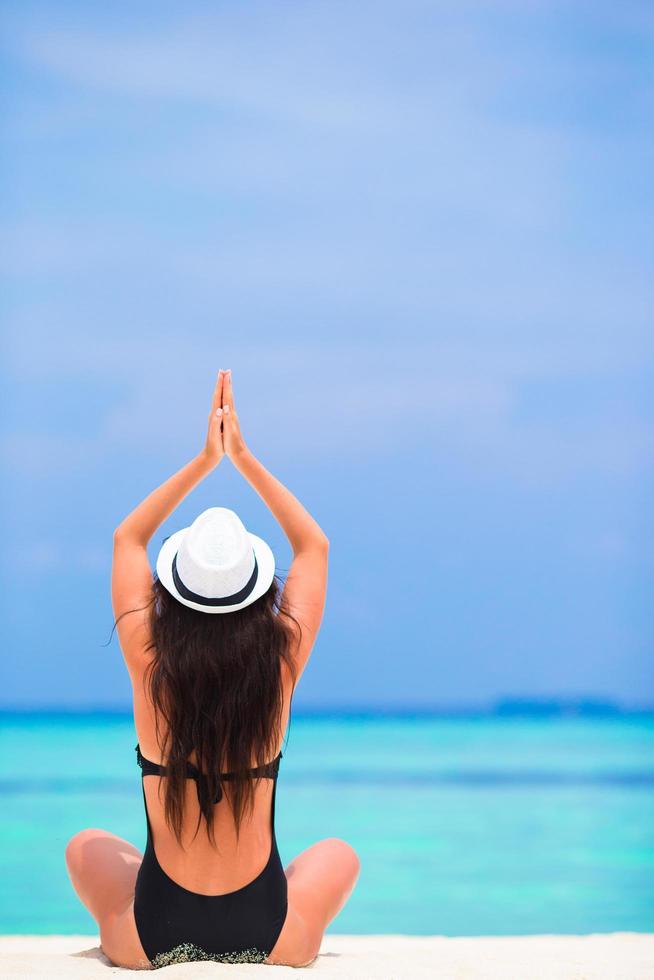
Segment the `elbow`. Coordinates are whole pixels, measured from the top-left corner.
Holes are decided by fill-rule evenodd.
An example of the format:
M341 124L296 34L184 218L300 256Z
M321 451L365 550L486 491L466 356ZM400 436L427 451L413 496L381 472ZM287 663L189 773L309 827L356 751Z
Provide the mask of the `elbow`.
M120 524L114 531L113 536L113 542L114 548L119 545L129 544L130 545L137 545L146 548L149 539L143 537L133 530Z
M113 531L113 540L114 544L125 540L126 536L126 532L122 525L120 525Z
M316 546L322 551L326 554L329 552L329 548L330 544L329 539L325 534L321 534L316 541Z
M319 553L327 557L329 550L329 539L323 533L315 534L294 545L293 550L295 555L302 553Z

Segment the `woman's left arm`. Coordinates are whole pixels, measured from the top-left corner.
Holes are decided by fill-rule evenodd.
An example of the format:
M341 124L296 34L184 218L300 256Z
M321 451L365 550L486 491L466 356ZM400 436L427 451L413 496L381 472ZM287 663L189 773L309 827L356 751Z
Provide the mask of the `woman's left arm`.
M197 484L216 468L224 454L221 429L223 372L221 370L214 390L205 447L193 459L147 496L117 527L113 535L112 604L116 620L130 610L138 611L138 615L127 617L118 627L121 646L129 667L133 658L140 660L145 634L146 618L141 609L151 598L152 573L147 555L147 544L158 528Z

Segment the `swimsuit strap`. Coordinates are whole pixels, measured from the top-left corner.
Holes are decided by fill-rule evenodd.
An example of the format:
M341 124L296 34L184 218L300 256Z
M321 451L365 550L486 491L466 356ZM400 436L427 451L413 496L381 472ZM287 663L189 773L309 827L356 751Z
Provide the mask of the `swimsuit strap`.
M137 763L142 771L142 776L149 775L166 775L166 767L155 763L147 759L142 754L138 742L135 748L137 755ZM202 806L202 798L207 795L207 776L203 773L192 763L187 761L187 773L186 778L191 778L195 780L200 803ZM248 770L252 776L276 779L282 754L281 749L277 757L269 763ZM225 780L233 780L237 775L233 772L220 773L219 778L221 782ZM219 783L216 795L212 802L219 803L223 795L222 788Z

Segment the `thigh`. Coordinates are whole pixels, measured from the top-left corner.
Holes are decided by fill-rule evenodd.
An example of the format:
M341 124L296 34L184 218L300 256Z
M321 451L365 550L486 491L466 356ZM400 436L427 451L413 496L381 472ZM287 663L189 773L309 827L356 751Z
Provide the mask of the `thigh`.
M133 911L134 887L142 859L141 852L129 842L105 830L90 828L77 833L68 843L65 857L71 881L79 897L98 924L103 952L118 966L149 966L138 936Z
M132 898L125 911L107 917L102 924L100 932L102 950L114 965L129 969L151 969L152 966L142 946L136 925Z
M70 879L79 897L99 925L107 916L124 911L133 896L136 877L143 857L138 849L127 841L105 830L90 828L75 834L67 844L65 855Z
M346 903L353 890L359 875L360 862L355 850L345 841L338 838L327 838L309 847L285 868L288 885L288 915L278 940L267 961L271 963L285 963L297 966L307 964L317 956L325 929Z

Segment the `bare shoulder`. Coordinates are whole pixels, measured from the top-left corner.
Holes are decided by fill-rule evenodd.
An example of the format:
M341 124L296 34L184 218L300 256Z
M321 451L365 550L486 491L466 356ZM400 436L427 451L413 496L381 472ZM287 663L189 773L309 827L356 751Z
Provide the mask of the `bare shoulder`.
M133 684L136 680L140 681L144 672L153 659L152 642L152 634L150 622L150 612L153 595L151 589L149 593L142 594L134 597L134 606L118 615L116 621L116 629L122 654Z
M283 590L283 606L300 628L299 632L295 631L292 647L293 658L299 677L305 668L321 626L326 602L329 556L329 545L326 539L295 554Z
M137 669L147 657L147 648L150 637L149 619L153 598L153 578L149 563L145 546L129 538L117 535L114 540L111 586L112 605L121 649L130 674L133 668Z

